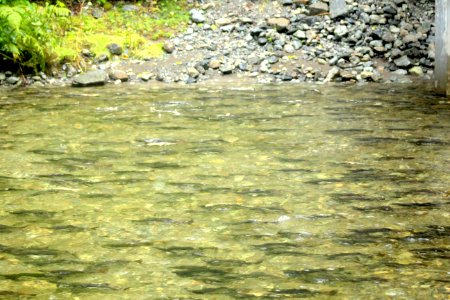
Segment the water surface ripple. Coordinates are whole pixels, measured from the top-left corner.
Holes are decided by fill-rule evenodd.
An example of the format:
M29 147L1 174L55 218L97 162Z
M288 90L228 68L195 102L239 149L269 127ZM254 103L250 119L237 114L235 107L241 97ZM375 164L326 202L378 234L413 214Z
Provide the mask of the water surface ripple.
M283 86L152 88L137 86L82 89L19 90L0 95L0 298L13 299L293 299L448 299L450 295L450 233L449 218L450 196L450 101L433 96L428 88L407 86Z

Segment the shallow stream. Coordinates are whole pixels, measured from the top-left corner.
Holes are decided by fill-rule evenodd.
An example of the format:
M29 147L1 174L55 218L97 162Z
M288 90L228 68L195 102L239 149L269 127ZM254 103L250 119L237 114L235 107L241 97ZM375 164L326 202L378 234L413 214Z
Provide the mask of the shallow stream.
M235 87L151 88L142 86L110 87L90 89L26 89L0 94L0 299L405 299L448 299L450 295L450 101L433 96L428 87L367 85L357 86L274 86Z

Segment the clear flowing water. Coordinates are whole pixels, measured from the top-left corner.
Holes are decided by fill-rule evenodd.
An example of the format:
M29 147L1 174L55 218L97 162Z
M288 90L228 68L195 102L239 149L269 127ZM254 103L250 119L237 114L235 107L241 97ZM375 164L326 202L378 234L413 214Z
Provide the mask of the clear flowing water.
M448 299L450 295L450 211L450 101L433 96L428 88L405 86L305 86L284 85L229 88L196 86L192 88L152 88L137 86L83 89L19 90L0 95L0 298L11 299L435 299Z

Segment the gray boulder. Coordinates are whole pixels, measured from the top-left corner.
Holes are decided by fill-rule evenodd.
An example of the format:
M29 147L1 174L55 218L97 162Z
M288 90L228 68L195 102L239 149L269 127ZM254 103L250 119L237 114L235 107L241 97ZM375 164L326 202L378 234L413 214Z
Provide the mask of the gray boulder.
M191 20L195 23L202 23L206 21L206 17L203 15L202 11L201 11L197 9L193 9L189 11L191 18Z
M331 0L330 3L330 17L333 19L344 16L348 13L348 9L345 0Z
M334 31L334 35L338 38L341 38L347 35L349 31L346 25L337 25Z
M233 23L237 20L230 18L229 18L223 17L225 18L220 18L216 20L215 19L215 24L220 27L223 26L225 26Z
M107 48L112 55L120 55L124 52L123 51L122 47L115 43L112 43L107 45Z
M163 45L163 49L166 53L170 53L169 54L174 52L175 48L175 44L171 41L165 41Z
M109 74L109 78L115 81L116 80L120 80L122 82L128 81L129 77L127 73L121 70L111 70Z
M286 30L290 23L290 20L285 18L270 18L266 21L268 25L276 28L276 30L280 32Z
M92 15L95 19L99 19L103 17L104 13L102 9L96 8L95 7L92 11L91 15L92 13Z
M419 76L417 77L423 76L424 72L423 74L423 69L419 66L415 66L408 70L409 74L410 74L414 76Z
M6 77L6 82L9 84L17 84L20 80L20 78L15 76L11 76L7 78Z
M102 70L92 70L94 71L89 71L86 73L79 75L78 75L74 78L72 82L72 86L76 87L97 86L104 85L106 82L108 76L106 72Z
M139 11L139 7L135 5L131 5L127 4L128 5L123 5L122 7L122 11L127 12L134 12Z
M317 15L321 14L326 13L329 11L329 8L327 4L322 2L317 2L315 3L310 5L308 9L309 9L309 14L312 15Z
M401 57L395 60L394 59L394 63L397 67L404 68L405 68L411 65L411 62L408 56L405 55Z

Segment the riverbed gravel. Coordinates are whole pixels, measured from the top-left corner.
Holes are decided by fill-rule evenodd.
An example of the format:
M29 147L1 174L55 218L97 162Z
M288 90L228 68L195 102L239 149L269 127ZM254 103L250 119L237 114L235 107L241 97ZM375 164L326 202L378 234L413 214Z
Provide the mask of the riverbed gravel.
M225 80L234 80L258 83L283 82L410 82L416 78L423 80L432 79L434 66L434 1L418 0L347 0L343 6L336 1L280 0L276 1L215 0L197 3L190 13L191 19L190 24L184 32L164 42L163 47L165 53L163 57L140 60L131 59L123 60L116 54L122 51L122 45L112 44L109 48L112 57L97 57L88 51L84 54L91 70L83 74L76 67L66 64L51 77L44 75L19 77L10 72L0 73L0 83L6 85L17 85L25 83L39 85L79 85L80 81L89 85L89 77L94 76L94 84L98 85L98 70L105 71L105 83L144 82L192 83Z

